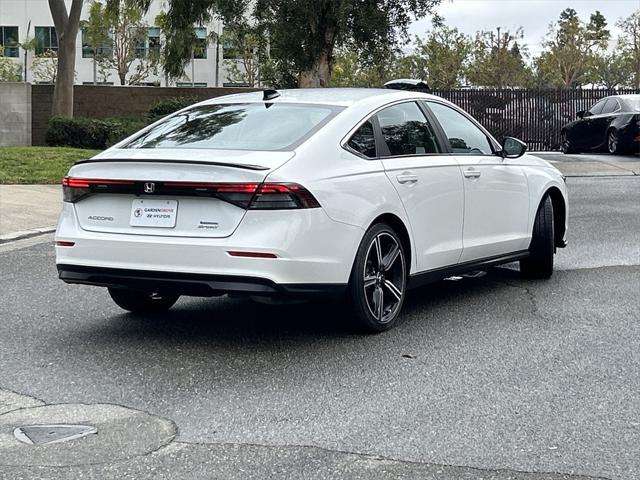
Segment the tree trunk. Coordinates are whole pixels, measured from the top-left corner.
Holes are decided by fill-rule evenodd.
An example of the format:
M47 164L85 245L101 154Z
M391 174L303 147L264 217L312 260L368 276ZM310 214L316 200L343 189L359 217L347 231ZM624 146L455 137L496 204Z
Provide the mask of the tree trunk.
M69 39L59 42L57 72L53 98L53 116L73 117L73 90L75 71L75 37L72 42Z
M311 88L328 87L330 84L332 69L332 60L330 52L322 52L312 66L306 70L300 72L298 76L298 87L303 88Z
M64 0L49 0L49 6L56 30L58 41L58 53L57 72L53 100L52 115L57 116L73 117L73 89L75 73L76 38L78 33L83 0L72 0L70 12L68 13Z
M119 80L120 80L120 84L121 86L125 86L126 84L126 72L122 73L123 72L118 72Z

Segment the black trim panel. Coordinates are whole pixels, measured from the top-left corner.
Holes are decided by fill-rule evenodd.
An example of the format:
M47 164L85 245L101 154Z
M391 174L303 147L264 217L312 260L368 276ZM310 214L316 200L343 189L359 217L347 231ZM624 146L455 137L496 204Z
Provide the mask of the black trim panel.
M408 287L410 289L433 283L453 275L474 270L481 270L497 265L509 263L526 258L530 255L528 249L507 254L489 257L477 260L461 263L446 267L431 270L410 275Z
M207 297L221 295L227 293L237 293L253 295L280 296L339 296L346 290L347 284L279 284L267 279L256 277L184 273L92 267L62 264L57 264L60 279L67 283L74 284L82 284L107 287L122 287L147 290L168 291L182 295L201 296Z
M170 160L148 159L119 159L102 158L98 159L86 159L77 161L74 165L90 163L159 163L182 164L194 164L201 165L218 166L258 171L270 170L270 168L258 165L248 164L240 164L219 162L207 161L185 160Z

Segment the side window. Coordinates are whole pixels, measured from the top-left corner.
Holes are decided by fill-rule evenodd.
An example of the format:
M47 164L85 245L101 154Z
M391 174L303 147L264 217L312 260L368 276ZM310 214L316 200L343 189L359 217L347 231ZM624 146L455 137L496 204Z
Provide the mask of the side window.
M377 115L384 140L391 156L428 154L439 152L434 131L421 110L415 102L409 102L392 106L380 111Z
M588 111L593 115L597 115L601 113L606 102L606 99L598 102L592 107Z
M619 107L618 102L615 98L611 98L609 99L608 99L602 111L602 114L612 113L616 111Z
M490 155L494 153L490 142L485 133L466 117L454 109L439 103L432 102L428 102L429 107L433 112L443 129L451 147L452 152L458 154L481 155Z
M376 149L374 131L371 121L367 121L355 132L348 142L349 147L367 157L374 158L377 156Z

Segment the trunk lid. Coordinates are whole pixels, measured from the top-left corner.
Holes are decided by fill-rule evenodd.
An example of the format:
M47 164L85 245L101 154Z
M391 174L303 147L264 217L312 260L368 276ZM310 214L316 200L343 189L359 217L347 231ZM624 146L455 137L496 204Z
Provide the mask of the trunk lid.
M100 179L116 181L127 181L126 185L102 186L93 189L91 194L81 198L74 203L80 225L84 230L109 233L185 237L220 238L230 236L240 223L247 210L234 201L234 195L225 195L223 199L215 197L205 184L258 184L264 181L268 174L294 156L294 152L273 152L167 149L112 149L89 160L79 162L70 169L69 177L80 179Z

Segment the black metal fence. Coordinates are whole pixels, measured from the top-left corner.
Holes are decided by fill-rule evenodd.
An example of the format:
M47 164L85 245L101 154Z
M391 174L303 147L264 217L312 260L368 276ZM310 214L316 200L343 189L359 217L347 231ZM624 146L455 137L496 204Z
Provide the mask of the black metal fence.
M578 89L537 90L531 89L508 90L488 89L460 89L456 90L435 90L431 92L456 104L471 114L479 121L500 141L506 136L517 137L529 144L529 150L559 150L561 127L576 118L576 112L588 109L600 99L610 95L637 94L640 90L626 89L622 90Z

